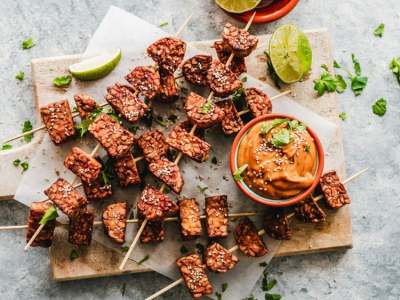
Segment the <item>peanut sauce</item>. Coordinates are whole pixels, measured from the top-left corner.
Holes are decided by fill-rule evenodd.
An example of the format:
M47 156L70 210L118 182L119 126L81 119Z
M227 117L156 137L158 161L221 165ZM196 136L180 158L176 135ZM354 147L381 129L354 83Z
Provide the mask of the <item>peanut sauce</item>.
M279 125L272 129L263 137L260 133L264 122L260 122L252 127L243 138L239 146L238 153L238 167L248 164L247 168L242 174L244 181L248 186L252 190L259 195L273 199L286 199L297 195L309 187L312 183L315 177L315 171L317 167L317 151L315 143L313 139L307 130L303 128L293 129L290 130L290 142L280 147L276 147L271 143L273 135L283 128L289 128L287 121Z

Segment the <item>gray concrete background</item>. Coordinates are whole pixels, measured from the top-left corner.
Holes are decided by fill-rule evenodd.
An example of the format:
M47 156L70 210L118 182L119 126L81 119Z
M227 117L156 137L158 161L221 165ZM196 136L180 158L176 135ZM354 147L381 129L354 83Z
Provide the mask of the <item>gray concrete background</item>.
M281 293L285 299L400 299L400 219L400 184L400 137L397 131L400 126L400 87L387 66L394 55L400 56L400 2L396 0L379 1L369 0L336 1L301 0L297 8L288 16L273 24L253 26L252 31L259 34L271 32L278 26L285 23L294 23L305 29L328 27L332 35L335 57L339 62L350 65L350 56L353 51L360 60L364 74L369 77L369 83L362 96L355 98L350 91L338 96L342 109L350 117L343 124L348 175L369 165L371 171L348 187L353 200L352 204L354 248L345 252L274 259L267 269L279 282L274 291ZM1 0L0 8L0 140L19 132L23 121L32 117L34 106L31 93L30 59L34 58L79 53L85 49L87 42L111 4L121 7L157 25L162 21L168 21L169 25L165 29L173 33L188 15L194 11L194 18L183 37L188 40L212 39L218 36L224 23L233 20L216 7L212 0L190 1L175 0L153 1L120 0L86 1L70 0L58 1ZM163 277L152 273L55 284L51 279L47 250L41 249L23 253L24 236L22 232L0 232L0 299L141 299L170 282ZM27 210L20 205L10 201L0 203L0 221L2 225L21 224L25 223ZM388 113L380 119L371 112L371 104L380 97L388 99ZM188 295L183 286L165 294L161 299L189 299ZM38 46L26 51L21 50L20 43L27 37L33 37ZM386 24L385 35L381 39L373 36L372 31L381 22ZM14 77L18 70L26 71L26 79L22 82L17 82ZM264 299L258 287L254 293L259 299ZM125 285L125 294L120 293Z

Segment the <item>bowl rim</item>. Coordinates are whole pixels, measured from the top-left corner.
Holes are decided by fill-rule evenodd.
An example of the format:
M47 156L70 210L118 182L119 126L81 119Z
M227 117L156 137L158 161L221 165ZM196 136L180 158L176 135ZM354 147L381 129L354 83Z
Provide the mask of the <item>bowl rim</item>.
M256 202L267 206L278 207L284 207L293 205L303 200L311 194L316 188L321 178L324 167L324 150L319 138L313 130L307 125L307 130L314 140L317 149L318 157L318 166L314 180L310 187L301 193L293 197L286 200L284 199L278 199L282 202L277 202L267 199L262 196L255 193L251 194L244 186L243 182L234 180L236 184L239 188L247 197ZM230 159L230 163L231 175L233 175L236 169L236 153L243 135L247 133L254 125L262 121L278 118L284 118L301 121L299 118L284 114L276 113L272 113L257 117L252 120L243 127L236 136L231 146Z

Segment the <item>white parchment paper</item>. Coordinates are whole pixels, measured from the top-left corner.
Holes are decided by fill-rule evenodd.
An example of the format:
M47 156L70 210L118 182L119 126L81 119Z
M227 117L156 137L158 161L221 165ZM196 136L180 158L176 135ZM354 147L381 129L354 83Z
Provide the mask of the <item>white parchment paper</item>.
M87 93L99 99L103 99L107 86L117 82L124 82L123 78L133 67L152 63L145 55L145 48L155 40L166 35L161 29L142 20L127 12L115 7L111 7L93 36L84 55L89 56L118 48L122 49L123 57L119 65L109 76L94 83L82 84L67 92L70 100L75 92ZM205 139L212 145L211 157L217 157L218 164L211 163L211 159L207 162L199 164L186 158L182 159L180 165L185 184L181 195L196 198L203 209L205 195L227 194L231 212L262 211L266 209L246 199L236 187L229 170L229 154L232 138L224 137L218 127L206 131ZM73 141L61 147L54 146L46 135L31 162L30 167L23 177L15 196L18 201L27 205L44 198L43 191L59 176L72 182L74 175L63 167L63 160L73 144L77 144L88 152L94 147L95 142L88 137L79 142ZM183 244L192 252L196 243L208 244L204 238L189 242L182 242L177 223L166 223L166 241L155 245L138 245L131 258L137 261L149 254L149 259L142 264L172 279L180 278L175 264L175 260L182 255L180 249ZM261 258L248 258L238 253L240 261L234 270L224 274L210 276L216 291L220 290L221 284L226 282L230 285L224 295L224 299L240 299L249 295L264 269L259 266L259 262L269 262L279 246L279 242L269 238L263 237L269 249L269 254ZM326 149L338 129L334 124L298 104L287 96L273 101L273 112L283 113L297 117L314 129ZM118 200L127 201L133 207L139 194L139 187L130 187L126 189L114 188L115 193L111 199L100 203L93 204L97 212L97 219L101 219L101 210L109 203ZM182 99L171 105L154 103L154 113L167 118L172 112L178 116L178 122L186 119L182 109ZM279 93L276 89L248 76L245 87L258 87L272 96ZM94 232L94 239L111 248L119 249L119 245L112 243L104 234L100 226ZM127 231L127 244L130 244L136 231L136 225L129 224ZM228 248L234 245L234 240L230 237L220 242ZM199 53L196 49L188 47L187 58ZM155 124L154 127L167 132L175 125L171 123L167 129ZM253 218L258 228L261 228L261 219ZM154 181L149 176L143 180L149 183ZM230 225L231 231L236 224L234 220ZM181 82L185 89L190 88ZM207 91L203 91L203 95L207 96ZM97 100L101 103L105 100Z

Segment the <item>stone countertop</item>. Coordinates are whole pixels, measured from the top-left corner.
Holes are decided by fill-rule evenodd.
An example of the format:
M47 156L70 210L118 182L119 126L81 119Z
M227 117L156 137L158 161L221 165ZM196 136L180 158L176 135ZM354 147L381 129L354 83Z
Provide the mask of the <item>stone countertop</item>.
M398 248L400 244L400 206L399 202L400 136L396 131L400 126L400 86L388 67L393 56L400 56L400 4L399 0L376 1L370 0L330 1L302 0L292 13L275 23L252 26L252 32L259 34L271 32L281 24L294 23L304 29L327 27L332 35L335 58L340 63L351 67L351 53L355 53L361 62L363 73L369 77L369 83L362 95L355 98L350 90L338 96L342 110L347 112L348 120L343 125L348 175L370 166L368 173L352 183L348 188L353 201L352 206L354 249L344 252L273 259L266 271L279 282L273 291L282 294L284 299L400 299L400 257ZM88 1L71 0L57 1L1 0L0 5L0 35L2 42L0 49L0 99L1 105L0 140L19 132L24 120L32 118L34 107L31 88L30 60L34 58L79 53L84 50L89 39L110 5L121 7L157 25L164 20L168 22L167 31L174 32L190 13L195 12L193 19L183 37L188 40L212 39L217 37L226 21L236 22L216 7L212 0L196 1L167 0L159 1L116 0ZM0 232L0 293L3 299L141 299L169 283L167 279L154 273L122 276L62 283L55 283L51 279L47 250L43 249L23 253L24 235L22 231ZM0 213L1 225L22 224L26 221L27 210L19 204L12 201L0 202ZM388 100L388 111L382 119L372 113L371 106L374 101L382 96ZM163 295L160 299L188 299L189 295L182 286ZM375 38L372 32L382 21L386 25L384 38ZM31 36L37 45L29 50L21 50L21 41ZM19 82L14 78L19 69L25 72L25 81ZM258 282L254 294L259 299L264 299Z

